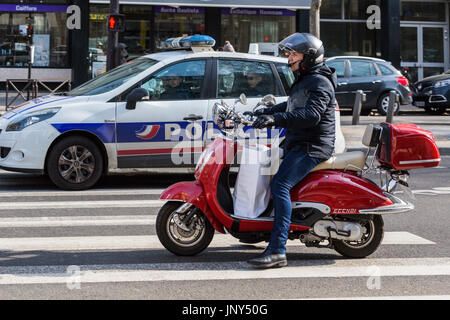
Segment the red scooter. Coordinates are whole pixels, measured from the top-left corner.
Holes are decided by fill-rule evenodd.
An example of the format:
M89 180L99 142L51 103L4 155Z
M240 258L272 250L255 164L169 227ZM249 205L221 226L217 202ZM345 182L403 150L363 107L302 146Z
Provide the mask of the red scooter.
M368 125L363 138L363 144L370 148L368 152L350 152L336 155L319 165L291 191L292 205L293 209L289 237L290 241L298 239L308 247L324 247L334 249L345 257L360 258L368 256L377 250L383 239L383 215L403 213L415 209L412 204L393 195L392 190L398 184L407 187L408 170L438 166L440 162L440 154L431 132L423 130L412 124L396 124L382 123L378 125ZM218 136L204 151L198 162L195 173L195 181L175 183L161 194L160 199L169 200L159 211L156 222L156 228L159 239L166 249L177 255L188 256L198 254L208 247L216 231L220 233L228 233L245 243L256 243L269 240L273 222L270 204L266 211L256 218L244 218L233 215L233 201L229 184L229 172L237 153L238 147L234 134L239 124L251 125L251 116L236 113L234 107L229 107L223 102L214 106L214 121L227 135ZM385 186L381 187L365 177L369 172L378 172L386 181ZM375 148L374 156L370 164L365 164L371 149Z

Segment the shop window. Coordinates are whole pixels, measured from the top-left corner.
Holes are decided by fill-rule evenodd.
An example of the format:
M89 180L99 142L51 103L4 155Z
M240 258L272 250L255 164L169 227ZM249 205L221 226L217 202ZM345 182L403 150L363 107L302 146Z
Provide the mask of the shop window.
M143 55L151 49L150 41L151 23L151 17L152 7L147 5L142 6L136 5L123 5L120 12L126 15L125 24L125 31L120 34L120 41L126 44L128 48L129 60Z
M184 62L169 66L156 74L142 84L141 88L147 89L152 100L185 100L200 99L204 81L206 62L205 60L195 60L193 61Z
M266 63L256 62L250 62L235 60L219 60L218 69L218 98L236 98L243 93L248 97L260 97L269 94L275 94L275 80L270 65Z
M328 0L326 1L322 1L322 4L320 10L320 15L321 19L341 19L342 17L342 0Z
M109 5L104 5L90 4L89 29L89 60L90 66L89 71L89 75L93 78L105 72L106 70L108 34L106 26L109 13Z
M222 42L217 44L222 47L227 39L238 52L249 52L249 43L257 43L262 42L277 43L291 34L295 32L295 11L289 10L269 10L253 8L249 9L222 9L221 22L222 20Z
M446 4L442 2L423 1L419 2L414 1L401 1L401 7L400 11L401 15L401 20L408 21L419 21L442 22L446 22Z
M162 42L172 37L179 37L185 35L201 34L205 32L205 13L204 8L196 7L176 7L154 6L155 14L155 35L156 47Z
M344 1L345 5L345 19L362 20L366 20L369 16L369 14L367 14L367 8L372 5L375 5L380 6L380 0L346 0Z
M339 56L362 56L379 57L381 56L378 30L369 30L364 23L354 22L321 22L321 39L324 43L326 57Z
M0 67L27 67L29 58L28 47L30 43L27 33L27 26L31 25L33 29L32 42L35 46L34 67L57 67L66 68L70 67L69 63L68 44L68 29L60 27L66 25L67 14L65 6L54 5L51 9L57 12L41 12L35 13L11 11L0 13ZM15 6L11 7L4 7L5 10L17 10Z

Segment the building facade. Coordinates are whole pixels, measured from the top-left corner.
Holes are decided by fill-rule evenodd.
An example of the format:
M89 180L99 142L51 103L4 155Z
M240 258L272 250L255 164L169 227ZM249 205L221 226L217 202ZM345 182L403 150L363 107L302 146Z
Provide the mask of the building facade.
M35 57L31 77L45 80L70 78L75 86L101 73L106 63L107 37L106 21L109 11L109 0L18 0L8 1L0 0L0 83L8 79L26 78L28 70L27 35L26 26L33 26L32 40L35 46ZM415 80L450 69L449 22L450 0L417 1L413 0L323 0L321 11L321 38L324 42L327 56L352 55L379 57L391 61L397 68L405 67ZM248 52L250 42L278 42L293 32L308 32L310 0L279 0L275 2L266 0L175 0L171 1L135 0L120 0L120 12L126 15L126 29L120 35L119 41L126 44L131 58L157 51L159 41L186 34L209 34L217 40L216 48L221 47L228 39L237 51ZM76 13L68 8L73 5L80 7L79 28L70 28L68 20L73 19Z

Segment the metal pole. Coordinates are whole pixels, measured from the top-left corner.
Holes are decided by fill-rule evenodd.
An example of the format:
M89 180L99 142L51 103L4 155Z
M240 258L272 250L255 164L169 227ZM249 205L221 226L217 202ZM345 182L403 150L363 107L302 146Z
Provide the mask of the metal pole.
M118 43L118 32L110 31L108 31L108 39L107 46L108 44L107 53L107 72L115 67L115 48L117 47ZM110 3L110 14L119 14L119 0L111 0Z
M366 99L366 94L364 94L362 90L357 90L353 110L352 125L358 125L359 123L359 119L362 107L362 101L363 103Z
M386 118L386 122L388 123L392 123L395 109L395 105L399 98L399 96L396 92L396 91L393 90L389 92L389 103Z

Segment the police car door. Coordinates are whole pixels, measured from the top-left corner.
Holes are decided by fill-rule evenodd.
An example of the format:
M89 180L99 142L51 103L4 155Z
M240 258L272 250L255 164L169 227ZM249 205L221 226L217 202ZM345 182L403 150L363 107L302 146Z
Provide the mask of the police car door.
M247 104L243 105L239 103L236 106L236 111L240 112L251 111L262 98L269 93L275 95L278 103L285 101L284 91L281 87L276 70L271 63L263 61L256 61L240 59L232 59L225 58L221 59L217 59L217 95L215 100L211 100L209 109L207 129L208 129L207 144L216 136L210 132L217 132L217 128L212 124L212 111L214 103L224 100L227 104L232 106L237 98L243 93L247 96ZM250 127L240 128L238 137L242 139L250 139L253 143L255 138L267 138L271 136L267 129L261 130L254 130ZM215 130L211 130L214 126Z
M140 87L149 91L150 100L138 102L135 110L127 110L125 101L117 104L117 152L119 168L138 168L188 166L195 166L195 159L201 154L203 145L203 136L207 115L208 101L205 97L205 72L208 64L206 59L185 60L166 66L138 84L135 88Z

